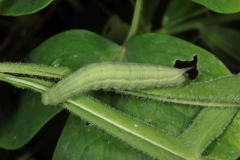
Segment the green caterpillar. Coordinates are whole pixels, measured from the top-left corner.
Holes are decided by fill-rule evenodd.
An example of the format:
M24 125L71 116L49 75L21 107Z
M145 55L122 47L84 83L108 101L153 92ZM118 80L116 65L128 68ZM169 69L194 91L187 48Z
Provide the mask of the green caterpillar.
M110 62L108 63L96 63L88 65L82 68L71 74L59 82L49 90L42 94L42 103L45 105L56 105L65 101L79 94L92 90L104 89L127 90L138 90L156 88L160 87L177 86L181 85L185 80L185 78L182 74L192 68L178 69L164 66L160 66L148 64L126 63L118 63Z

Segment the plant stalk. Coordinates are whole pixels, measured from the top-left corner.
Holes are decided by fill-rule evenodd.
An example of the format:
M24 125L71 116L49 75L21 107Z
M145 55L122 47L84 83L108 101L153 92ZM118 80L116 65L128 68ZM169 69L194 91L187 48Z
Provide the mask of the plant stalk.
M141 11L143 0L136 0L136 4L134 12L133 20L132 21L131 28L129 32L128 37L127 36L126 41L128 40L135 35L137 31L140 18Z

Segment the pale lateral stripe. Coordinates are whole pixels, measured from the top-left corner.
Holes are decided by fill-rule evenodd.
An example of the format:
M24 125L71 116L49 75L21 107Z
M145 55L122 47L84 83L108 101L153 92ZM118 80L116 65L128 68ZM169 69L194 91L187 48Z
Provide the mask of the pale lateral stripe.
M18 82L29 85L42 90L45 91L49 90L48 89L48 87L45 87L41 85L37 84L33 82L30 82L26 80L19 79L12 77L5 77L3 78L11 80L17 82Z
M163 146L148 138L141 135L136 132L134 132L128 128L127 128L122 125L115 122L110 119L99 114L93 110L91 110L88 108L81 105L70 99L66 101L68 102L83 109L88 112L102 119L115 126L116 126L121 129L125 131L142 139L149 142L154 145L164 149L169 152L181 157L187 159L187 158L181 155L178 154L180 153L173 152L175 151L169 149L164 146ZM45 91L49 89L48 88L41 85L39 85L35 83L24 80L14 78L10 77L3 77L5 78L13 81L18 82L29 85L34 86L34 87ZM140 121L139 123L141 123Z
M75 105L96 116L106 121L115 126L116 126L121 129L125 131L142 139L149 142L154 145L166 150L167 151L176 155L183 158L188 159L182 155L178 155L180 154L175 152L174 151L169 149L170 148L166 148L166 147L161 145L161 144L156 143L155 141L143 136L144 135L138 134L139 133L133 131L128 128L124 127L123 125L116 122L106 117L99 114L93 110L91 110L88 108L81 105L70 99L66 101L68 102ZM137 122L140 123L142 122Z

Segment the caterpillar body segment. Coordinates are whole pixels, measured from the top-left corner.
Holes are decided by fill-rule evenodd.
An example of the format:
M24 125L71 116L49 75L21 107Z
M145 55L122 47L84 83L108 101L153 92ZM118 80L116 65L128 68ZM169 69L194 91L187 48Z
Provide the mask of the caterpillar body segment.
M127 63L116 63L112 62L110 63L96 63L88 65L76 71L60 81L54 86L46 92L42 93L42 103L45 105L56 105L65 101L70 98L88 91L93 90L103 89L107 90L109 89L122 90L138 90L155 88L173 86L178 86L182 84L185 80L183 73L191 69L192 68L179 69L163 66L147 64Z

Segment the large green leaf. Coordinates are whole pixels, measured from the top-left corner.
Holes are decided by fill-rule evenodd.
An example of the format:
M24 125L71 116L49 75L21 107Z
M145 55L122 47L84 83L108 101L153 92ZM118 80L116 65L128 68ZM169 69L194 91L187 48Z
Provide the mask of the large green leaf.
M86 122L82 121L76 115L71 115L68 120L64 129L62 133L65 136L61 136L56 149L53 159L63 160L70 159L74 160L75 159L81 159L90 160L98 158L99 159L112 159L117 156L117 159L140 159L138 160L145 159L152 159L144 154L138 153L140 152L128 145L124 142L99 129L91 124L87 124Z
M211 10L212 10L219 13L235 13L240 11L240 1L238 0L217 0L219 1L213 0L191 0L193 1L202 5L203 5Z
M88 63L98 62L101 58L104 61L111 61L115 59L116 53L121 52L120 48L115 44L108 41L90 32L85 31L81 32L77 31L69 31L71 32L62 33L51 38L42 44L31 53L28 58L29 62L32 62L38 64L47 64L55 66L69 66L76 69ZM20 148L32 138L41 128L45 124L55 115L61 110L61 108L51 107L47 107L43 105L40 100L40 95L29 92L23 94L17 110L12 111L8 109L5 113L1 118L0 131L0 146L4 148L13 149ZM5 68L4 66L8 66L8 68L11 68L15 65L9 64L4 65L0 68ZM29 66L29 71L33 69L37 69L37 66ZM28 122L33 122L28 125L22 125ZM22 68L25 72L28 66ZM15 135L17 135L19 139L15 140ZM28 99L35 100L29 103ZM8 69L5 71L10 72ZM81 56L85 54L85 57ZM15 143L10 143L13 141Z
M198 108L180 105L181 104L167 104L145 100L140 100L133 97L126 97L122 95L111 93L107 94L100 91L91 95L100 100L100 102L86 96L81 96L64 104L69 110L106 131L122 139L128 143L154 156L164 159L202 159L198 157L211 141L217 137L226 130L237 109L225 108ZM32 62L49 64L55 66L68 66L74 69L78 68L85 64L104 61L124 61L156 64L169 66L173 66L176 60L188 61L193 59L193 56L197 56L198 60L197 67L199 71L199 77L196 81L200 82L213 79L230 74L226 67L218 60L206 51L189 43L170 36L154 34L147 34L135 37L129 40L123 48L90 32L81 30L72 30L58 35L49 39L37 48L30 54L29 59ZM71 116L62 133L54 155L55 159L66 156L69 149L73 149L69 156L71 158L76 156L75 150L79 149L78 157L84 157L86 154L86 159L90 158L90 152L93 148L94 144L100 148L94 155L100 159L113 159L119 154L123 157L126 148L119 149L118 146L124 146L122 141L115 140L110 136L101 137L106 134L94 128L86 125L79 120L79 128L77 128L77 119ZM237 118L235 118L230 125L234 124L234 130L230 130L227 138L235 138L239 129L237 122ZM139 158L139 151L133 150L126 155L133 159ZM41 128L51 116L47 116L40 119L43 123L36 123L36 127ZM226 143L223 140L221 147L227 149L228 146L234 147L233 143ZM81 136L87 136L89 130L91 137L83 141ZM104 105L104 103L120 111L118 112ZM24 136L29 137L36 133L32 132ZM214 146L209 148L208 153L212 153L211 151ZM19 135L18 130L14 134ZM67 140L72 137L74 140ZM235 146L236 151L240 150ZM142 158L147 157L141 154ZM117 151L112 154L112 150ZM16 126L21 124L15 123ZM92 145L93 139L95 143ZM216 153L215 157L219 157ZM75 133L74 135L69 133ZM75 137L79 137L79 140Z
M66 66L74 69L78 69L84 65L91 63L109 61L119 61L122 57L122 52L121 47L116 44L112 42L107 40L100 36L88 31L74 30L70 31L67 31L54 36L50 38L32 51L28 57L28 61L34 63L46 64L57 67L58 66Z
M8 149L16 149L21 147L33 137L47 122L48 121L54 116L61 111L61 107L55 107L43 106L40 101L40 96L38 93L34 93L29 91L25 91L22 95L20 99L19 104L18 106L14 106L8 107L0 121L0 147Z
M192 121L197 114L201 109L202 108L197 108L185 106L180 106L175 104L171 104L161 103L158 101L151 101L144 99L137 99L133 97L129 97L123 98L119 97L119 95L113 95L113 93L111 97L111 101L110 105L115 107L118 110L124 113L127 113L132 116L154 127L156 127L173 135L180 135L192 122Z
M240 152L240 148L239 129L240 115L239 110L234 119L228 127L226 131L218 138L213 141L204 152L203 155L204 156L212 158L217 157L219 157L219 159L224 159L222 160L229 159L230 156L232 160L233 159L235 159L239 158Z
M10 16L16 16L30 14L38 11L44 8L52 2L54 0L16 0L1 0L0 3L0 14Z
M63 104L69 110L78 115L84 119L86 119L112 134L124 140L128 143L142 150L151 155L159 158L168 159L190 159L198 157L202 151L205 146L225 128L229 121L233 116L236 110L234 109L227 109L221 110L217 109L204 109L198 116L194 121L190 128L186 131L179 137L169 135L169 134L141 122L130 117L115 111L110 108L87 96L82 95L74 99L70 100ZM49 87L49 83L44 82L39 80L33 80L33 81L29 78L18 78L13 76L1 74L1 80L12 83L17 86L22 87L26 85L35 86L41 90L45 90L44 85ZM204 133L201 132L204 128ZM183 148L180 146L186 146ZM101 157L104 159L106 157Z

